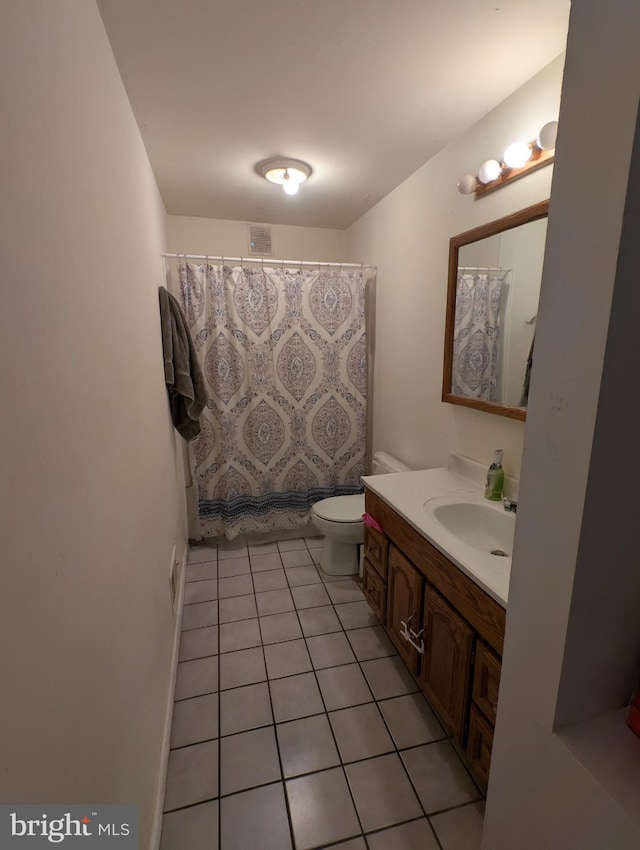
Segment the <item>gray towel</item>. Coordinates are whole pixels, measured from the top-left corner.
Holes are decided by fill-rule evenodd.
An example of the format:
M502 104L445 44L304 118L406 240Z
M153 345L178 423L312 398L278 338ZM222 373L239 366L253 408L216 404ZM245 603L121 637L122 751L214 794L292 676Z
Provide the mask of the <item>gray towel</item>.
M197 361L196 353L186 320L178 301L163 287L159 287L159 294L165 379L168 389L173 424L184 439L189 441L200 433L199 417L207 402L207 394L201 369Z

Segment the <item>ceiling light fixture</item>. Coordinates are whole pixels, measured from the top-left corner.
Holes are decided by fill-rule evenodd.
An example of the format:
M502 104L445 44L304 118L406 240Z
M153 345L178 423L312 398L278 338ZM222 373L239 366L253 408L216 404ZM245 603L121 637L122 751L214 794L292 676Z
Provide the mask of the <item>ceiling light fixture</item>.
M281 185L286 193L290 195L296 194L300 185L307 180L311 173L311 167L306 163L302 161L294 159L272 159L260 163L257 167L258 172L264 177L271 182Z
M536 169L553 162L558 126L558 121L552 121L545 124L540 130L536 139L530 142L516 141L508 146L501 161L493 159L485 161L480 167L476 176L469 174L462 175L457 182L458 191L462 194L475 194L476 199Z

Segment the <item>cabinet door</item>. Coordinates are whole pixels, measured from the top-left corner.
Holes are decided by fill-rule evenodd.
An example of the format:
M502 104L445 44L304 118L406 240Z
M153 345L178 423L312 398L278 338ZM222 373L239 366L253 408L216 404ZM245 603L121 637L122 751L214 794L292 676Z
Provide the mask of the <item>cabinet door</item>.
M474 665L473 700L491 725L495 725L501 669L501 661L489 648L478 642L476 646L476 656Z
M365 556L383 579L386 581L387 577L387 567L388 541L384 534L369 526L365 525L364 530L364 552Z
M419 631L422 619L421 612L424 580L421 574L411 562L398 550L390 544L388 561L387 604L387 629L402 658L413 673L417 672L419 655L416 649L405 637L405 624L408 629Z
M387 586L378 573L373 567L368 559L365 557L363 571L363 579L362 588L366 598L376 615L383 625L385 624L386 612L386 592Z
M493 739L493 729L473 703L470 711L468 745L466 750L468 763L473 775L483 791L486 792L488 781Z
M469 686L473 637L472 629L445 601L435 590L427 586L424 597L424 637L425 650L422 661L421 683L424 691L446 729L453 733L457 741L463 745Z

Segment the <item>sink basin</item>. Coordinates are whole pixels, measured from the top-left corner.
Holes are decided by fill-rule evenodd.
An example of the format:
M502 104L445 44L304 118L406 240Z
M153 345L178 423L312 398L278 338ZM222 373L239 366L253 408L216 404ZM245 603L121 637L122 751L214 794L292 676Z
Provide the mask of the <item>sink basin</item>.
M474 501L466 501L451 497L442 497L427 501L424 505L425 512L463 542L476 549L496 556L511 557L515 528L515 514L503 511L498 505L486 504Z

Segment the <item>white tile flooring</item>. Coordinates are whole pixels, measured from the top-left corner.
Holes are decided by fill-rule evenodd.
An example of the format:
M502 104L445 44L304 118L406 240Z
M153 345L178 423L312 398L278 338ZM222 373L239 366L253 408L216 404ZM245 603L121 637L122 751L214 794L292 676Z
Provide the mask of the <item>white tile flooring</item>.
M482 797L354 581L325 576L319 568L320 538L303 538L256 545L234 543L193 547L189 558L165 804L161 850L400 850L480 850L483 813Z

